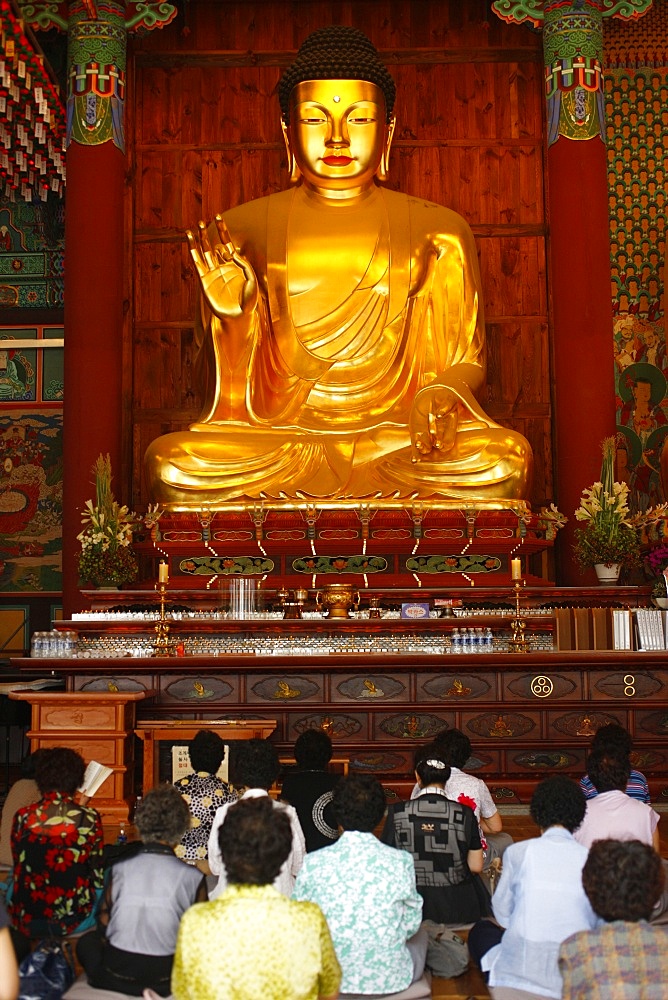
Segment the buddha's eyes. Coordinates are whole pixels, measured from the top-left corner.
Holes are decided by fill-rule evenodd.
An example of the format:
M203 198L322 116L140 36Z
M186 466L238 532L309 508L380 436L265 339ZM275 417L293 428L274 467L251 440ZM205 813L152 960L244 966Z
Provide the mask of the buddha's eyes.
M298 118L299 124L306 125L322 125L327 124L329 117L323 113L313 112L308 112ZM362 125L374 123L377 119L374 115L363 112L352 112L346 119L347 124L352 125Z

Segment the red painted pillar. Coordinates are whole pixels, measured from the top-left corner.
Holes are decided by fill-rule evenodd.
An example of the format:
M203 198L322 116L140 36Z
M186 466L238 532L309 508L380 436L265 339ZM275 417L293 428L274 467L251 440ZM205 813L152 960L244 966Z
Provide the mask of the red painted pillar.
M608 193L601 64L603 46L601 13L589 4L585 11L545 2L543 35L546 75L549 147L547 156L550 275L549 289L552 307L557 501L559 509L571 519L559 536L557 551L557 582L566 585L581 585L595 581L582 576L574 561L571 548L575 528L574 511L578 507L582 490L600 478L602 439L615 433L615 405Z
M556 471L558 506L571 520L560 535L559 582L565 585L582 585L587 582L573 561L571 549L576 523L572 514L578 506L582 490L600 478L602 439L615 433L614 364L612 346L613 325L611 292L607 173L605 146L597 139L588 142L558 141L548 152L551 299L553 320Z
M109 73L110 81L95 73L108 71L111 54L120 73L125 72L125 6L113 3L105 4L106 35L100 35L99 21L90 21L81 2L70 3L68 54L68 130L65 253L65 389L63 443L64 475L63 534L63 603L65 618L81 607L77 566L80 547L76 537L81 529L81 510L86 500L95 497L91 468L98 454L110 453L117 499L121 500L121 398L123 294L123 204L125 156L122 146L122 74ZM107 43L97 62L91 50L98 36Z

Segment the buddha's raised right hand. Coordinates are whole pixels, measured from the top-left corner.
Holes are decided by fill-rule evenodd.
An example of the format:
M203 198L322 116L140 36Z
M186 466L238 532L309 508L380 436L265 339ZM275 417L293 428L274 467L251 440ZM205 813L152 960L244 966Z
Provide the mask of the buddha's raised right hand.
M198 273L204 295L212 311L222 320L232 319L248 315L256 308L258 291L256 276L251 265L238 251L234 245L222 215L216 215L215 220L219 241L212 247L205 222L200 221L197 234L190 230L186 232L191 255Z

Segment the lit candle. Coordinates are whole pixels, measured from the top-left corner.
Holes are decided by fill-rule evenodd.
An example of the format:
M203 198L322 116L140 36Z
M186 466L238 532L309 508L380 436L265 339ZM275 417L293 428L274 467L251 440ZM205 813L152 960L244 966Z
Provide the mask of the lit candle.
M513 558L511 563L512 571L512 580L521 580L522 576L521 565L521 558Z
M158 581L160 583L167 583L169 579L168 565L165 560L161 560L159 564Z

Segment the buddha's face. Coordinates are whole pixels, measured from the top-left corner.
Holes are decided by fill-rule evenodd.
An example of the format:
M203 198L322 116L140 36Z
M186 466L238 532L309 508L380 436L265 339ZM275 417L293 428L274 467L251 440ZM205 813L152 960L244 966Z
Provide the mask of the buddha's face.
M382 90L373 83L356 80L315 80L298 83L291 93L290 124L287 128L286 140L305 184L326 196L340 198L362 191L372 184L391 137L386 121L386 107Z

